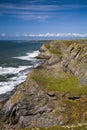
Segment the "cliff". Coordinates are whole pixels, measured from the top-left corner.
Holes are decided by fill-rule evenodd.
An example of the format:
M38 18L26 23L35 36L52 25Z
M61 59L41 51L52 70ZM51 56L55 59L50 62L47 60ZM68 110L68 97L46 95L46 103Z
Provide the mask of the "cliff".
M1 117L0 122L1 130L19 130L22 128L29 130L33 128L37 129L42 128L44 129L48 127L53 127L49 129L60 129L60 130L64 129L64 130L73 128L74 129L80 129L84 127L84 129L86 129L87 121L87 40L76 40L68 41L64 40L62 41L51 41L50 43L42 45L39 56L36 58L40 58L43 59L44 63L39 66L30 73L24 83L18 86L16 91L6 103L0 105L1 112L0 113Z

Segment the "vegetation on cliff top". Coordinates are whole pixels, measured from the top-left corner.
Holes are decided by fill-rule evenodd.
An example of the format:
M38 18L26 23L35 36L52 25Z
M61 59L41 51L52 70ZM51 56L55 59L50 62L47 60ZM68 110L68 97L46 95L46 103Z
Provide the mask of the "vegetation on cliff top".
M44 44L47 49L48 50L53 54L57 55L58 57L62 57L61 61L65 60L66 61L65 64L69 64L70 67L68 68L67 66L66 70L66 71L61 70L61 68L59 69L58 66L57 64L56 67L47 67L52 69L50 69L50 70L45 67L43 67L39 69L34 70L32 77L40 86L44 86L47 89L52 91L56 91L68 93L71 96L77 96L86 95L87 93L87 84L84 85L80 84L80 80L78 76L76 76L67 70L69 70L71 67L73 71L75 67L77 71L77 73L80 73L80 70L78 68L80 65L81 70L86 69L87 61L86 63L87 49L87 40L58 40L60 41L54 40L56 41L51 41L50 44ZM60 70L60 72L57 71L58 69ZM65 55L66 57L64 60ZM68 51L67 49L68 47ZM83 65L83 69L82 67ZM68 52L69 51L71 52ZM84 74L84 71L83 72Z
M21 130L87 130L87 126L83 125L83 126L74 127L68 128L70 127L62 127L58 126L47 128L36 128L38 127L34 128L26 128Z
M82 122L82 120L83 120L87 121L87 102L86 98L87 92L87 84L80 84L80 80L79 76L76 76L69 71L66 70L66 71L61 68L61 63L56 63L51 66L46 63L42 65L34 70L31 76L39 85L39 86L48 91L53 91L55 94L55 92L64 93L68 95L68 98L62 99L62 101L65 105L66 104L65 110L63 114L64 114L64 117L67 117L68 115L69 120L69 124L72 124L78 122ZM67 56L71 58L70 55L71 55L74 57L73 62L69 63L72 65L70 66L74 65L70 63L75 63L77 64L77 70L78 68L78 62L81 67L87 64L86 61L85 56L86 58L86 50L87 46L86 41L82 40L83 43L81 45L81 40L79 44L78 42L80 41L55 41L45 46L50 50L55 48L62 53L60 54L63 55L63 51L65 47L66 48L70 46L70 52L73 54L67 55ZM87 129L84 127L80 127L78 128L74 128L77 129ZM76 58L75 59L74 55L78 54L80 55ZM74 44L74 50L72 51L73 46L72 43L73 42ZM78 73L82 71L83 70L79 70ZM67 43L67 47L64 46L64 44L66 45ZM80 53L78 53L78 50L80 50ZM51 52L53 53L51 54L57 54L55 53ZM53 130L55 130L56 128L56 127L54 129L52 128ZM51 128L50 128L46 130L50 130ZM83 58L85 59L83 62ZM85 67L85 71L86 73L86 69ZM83 117L84 119L80 118ZM85 98L80 98L83 97ZM60 44L61 42L61 46ZM81 65L80 63L81 61ZM76 67L75 65L74 67ZM56 114L58 114L57 112ZM84 74L84 71L83 72ZM58 126L57 128L58 129Z
M76 77L66 72L61 72L61 75L57 73L57 75L55 72L43 69L36 69L32 74L32 78L41 86L45 87L47 90L54 91L64 92L69 94L71 96L79 96L87 94L87 85L81 86L79 83L79 79Z

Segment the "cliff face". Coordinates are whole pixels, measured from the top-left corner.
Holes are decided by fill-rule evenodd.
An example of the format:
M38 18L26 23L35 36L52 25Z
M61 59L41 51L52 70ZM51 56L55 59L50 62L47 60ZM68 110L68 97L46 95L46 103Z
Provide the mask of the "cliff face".
M2 130L3 130L3 121L4 123L4 129L17 129L27 127L48 127L60 125L66 126L67 125L81 125L85 123L86 125L87 117L87 41L85 40L77 40L75 41L53 41L49 44L45 44L41 47L40 51L41 51L40 55L37 57L40 58L45 59L43 64L38 67L31 72L24 83L18 86L16 92L11 97L5 104L2 108L1 113L2 111ZM5 123L6 125L7 128L5 128Z

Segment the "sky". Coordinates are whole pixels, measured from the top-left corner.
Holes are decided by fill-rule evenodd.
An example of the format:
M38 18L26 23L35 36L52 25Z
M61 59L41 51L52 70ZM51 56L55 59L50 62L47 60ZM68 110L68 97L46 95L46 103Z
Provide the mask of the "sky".
M49 39L56 38L54 39L63 38L83 38L87 37L87 0L0 0L0 39L44 39Z

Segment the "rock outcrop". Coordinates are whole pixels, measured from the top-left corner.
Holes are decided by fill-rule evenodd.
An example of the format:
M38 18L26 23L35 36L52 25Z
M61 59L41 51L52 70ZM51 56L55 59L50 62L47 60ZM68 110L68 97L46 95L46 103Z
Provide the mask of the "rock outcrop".
M86 122L87 116L87 41L85 40L78 40L76 41L53 41L49 44L45 44L42 46L40 55L37 57L40 58L45 59L44 63L32 71L28 76L25 82L22 84L18 86L16 91L11 97L4 105L1 109L1 130L16 130L21 128L30 127L50 127L59 125L61 126L65 126L69 124L73 124L75 125L82 124Z

